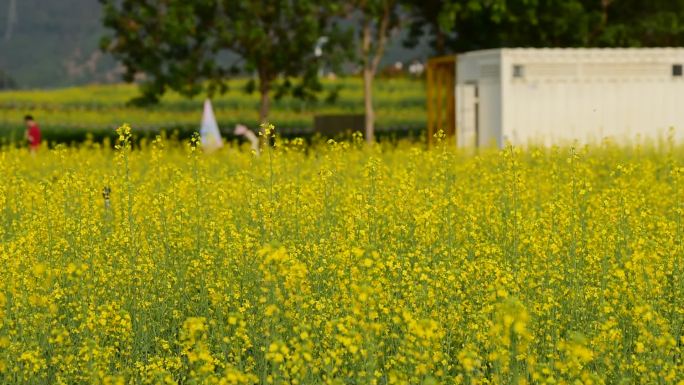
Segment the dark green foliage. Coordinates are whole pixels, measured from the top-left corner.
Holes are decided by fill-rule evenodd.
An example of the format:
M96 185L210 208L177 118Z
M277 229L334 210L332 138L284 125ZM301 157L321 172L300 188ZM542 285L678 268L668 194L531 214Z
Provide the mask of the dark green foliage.
M417 45L424 34L430 35L430 43L438 55L445 54L449 49L448 44L452 44L457 37L472 42L482 39L484 36L475 36L463 34L469 28L464 24L469 23L477 24L477 20L488 20L492 15L485 16L485 8L499 9L493 4L502 4L501 0L493 0L497 3L490 3L476 0L454 1L428 0L403 0L412 17L407 26L408 34L404 45L412 48ZM476 32L488 35L493 31L488 31L483 28ZM485 37L489 41L492 37Z
M683 29L679 22L684 15L684 2L680 0L573 0L569 1L547 0L508 0L506 4L505 13L500 22L499 44L503 46L562 46L575 47L590 46L607 47L662 46L681 45L684 41Z
M405 0L413 17L409 27L410 32L406 44L410 46L415 43L417 38L426 33L432 37L432 45L438 53L461 52L477 49L504 47L628 47L651 46L679 46L684 44L684 0L487 0L483 1L469 0L444 1L434 0Z

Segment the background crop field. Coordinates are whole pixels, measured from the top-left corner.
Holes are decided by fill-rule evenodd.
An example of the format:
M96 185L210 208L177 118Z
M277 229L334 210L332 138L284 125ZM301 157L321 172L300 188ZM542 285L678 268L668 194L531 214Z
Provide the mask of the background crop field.
M430 152L402 142L396 147L331 142L307 152L300 141L282 143L259 158L231 146L211 155L197 152L191 144L156 141L133 151L85 144L79 148L60 147L31 156L26 150L6 149L0 153L0 351L0 382L4 384L251 384L677 384L684 380L682 220L683 148L615 147L608 143L589 148L507 149L468 155L440 146ZM102 193L110 187L109 207Z
M23 116L29 112L36 118L48 140L67 142L83 140L88 132L96 137L113 136L114 129L123 122L128 122L135 128L138 135L155 134L162 130L169 132L178 130L182 136L188 136L199 128L203 101L200 97L191 101L176 94L168 94L159 105L147 108L134 108L125 104L139 93L135 85L96 85L54 90L18 91L0 92L0 138L23 139ZM288 96L273 102L270 120L278 122L280 133L284 135L310 135L313 128L313 118L315 114L363 114L363 92L361 78L344 78L336 80L323 80L323 89L317 96L317 101L305 101ZM400 79L379 79L375 86L375 101L378 130L382 132L397 132L401 135L424 130L426 121L424 84L421 80L404 78ZM230 138L235 124L242 123L256 130L258 123L259 98L258 93L248 94L243 91L248 80L231 80L228 93L214 99L213 104L217 120L224 135ZM326 100L333 91L338 95L334 101Z

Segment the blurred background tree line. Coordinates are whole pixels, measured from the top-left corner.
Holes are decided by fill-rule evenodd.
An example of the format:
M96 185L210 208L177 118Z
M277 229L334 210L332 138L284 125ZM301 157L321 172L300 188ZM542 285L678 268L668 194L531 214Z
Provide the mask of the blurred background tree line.
M133 81L142 74L140 103L154 102L169 88L189 97L205 92L211 95L224 89L228 76L245 71L254 73L261 98L259 119L267 121L271 94L291 92L305 98L321 88L316 76L323 65L338 70L343 63L358 63L364 81L366 139L373 142L374 120L372 84L388 42L400 28L408 28L405 45L416 46L424 34L430 35L430 44L436 54L494 47L517 46L652 46L675 45L681 41L683 31L679 20L684 11L684 1L659 0L646 2L638 0L464 0L457 1L421 0L351 0L332 2L316 0L272 0L262 1L240 0L102 0L104 7L104 25L114 32L102 40L102 48L124 63L126 81ZM220 60L230 53L237 54L239 60Z
M38 0L3 0L0 6L0 53L0 88L29 87L51 87L96 82L134 81L140 85L140 95L132 101L142 105L156 102L165 92L172 90L186 96L222 94L230 77L252 75L245 88L260 93L260 120L267 120L271 99L289 95L304 99L315 98L321 87L318 79L322 71L360 74L364 80L367 137L373 136L373 80L381 68L398 60L425 59L430 56L497 47L596 47L679 46L684 39L684 0L346 0L333 2L317 0L108 0L64 0L48 3Z
M492 47L588 46L681 46L684 33L684 0L456 0L397 0L389 2L397 9L401 9L402 19L393 28L392 36L382 61L383 66L404 58L411 59ZM110 33L103 25L103 3L91 0L64 0L47 2L42 0L0 0L0 70L19 87L58 87L95 82L115 82L120 80L119 64L99 49L99 41L103 34ZM360 18L342 14L341 24L360 28ZM279 5L279 1L262 0L255 2L259 6ZM134 1L142 6L154 6L155 1ZM195 0L188 3L211 3L215 1ZM228 5L237 4L232 1L222 1ZM337 4L351 4L340 0ZM175 1L164 1L171 6Z

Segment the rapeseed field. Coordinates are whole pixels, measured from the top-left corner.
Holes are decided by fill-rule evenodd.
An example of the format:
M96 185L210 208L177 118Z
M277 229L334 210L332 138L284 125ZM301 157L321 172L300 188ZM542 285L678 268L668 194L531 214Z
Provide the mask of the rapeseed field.
M365 146L360 138L308 147L302 141L278 142L258 156L231 146L209 155L199 151L196 140L181 144L163 138L130 146L130 129L122 127L116 149L92 143L29 153L26 149L4 148L0 157L0 384L417 384L682 384L684 380L684 309L682 199L684 192L684 149L672 144L619 146L606 142L587 147L526 148L459 152L443 141L430 150L408 143Z
M140 108L126 103L140 94L135 84L108 84L45 90L17 90L0 92L0 141L17 141L23 138L23 123L21 119L27 111L31 111L43 130L44 138L69 143L76 133L84 137L88 133L100 136L111 133L125 120L132 124L139 132L152 132L156 134L162 129L192 133L201 117L203 101L200 97L191 100L172 92L167 93L157 105ZM272 100L270 117L278 123L279 134L300 135L313 133L314 116L330 114L364 114L363 80L356 77L345 77L334 80L322 79L322 90L314 94L316 100L304 100L288 95ZM377 129L384 132L418 131L426 126L425 103L425 86L422 80L407 78L379 78L375 84ZM222 95L216 95L212 101L220 127L231 128L223 133L228 134L236 124L257 126L260 97L257 93L248 94L244 92L249 79L233 79L228 82L229 89Z

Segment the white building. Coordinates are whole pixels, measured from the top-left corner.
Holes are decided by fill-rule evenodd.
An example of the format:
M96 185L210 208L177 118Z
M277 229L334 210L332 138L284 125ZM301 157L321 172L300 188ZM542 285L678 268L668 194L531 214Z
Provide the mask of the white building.
M495 145L500 147L509 142L516 145L540 144L595 143L608 137L618 142L633 142L637 140L658 140L667 138L671 128L677 141L684 139L684 48L655 48L631 49L497 49L469 52L457 56L456 63L455 117L457 144L462 147Z

